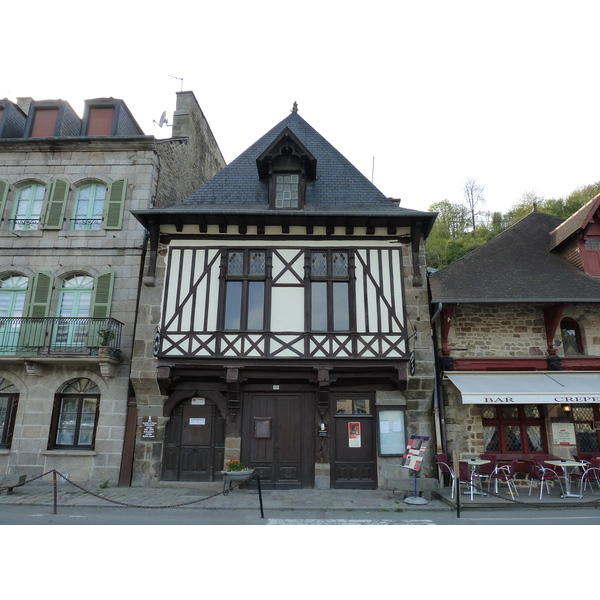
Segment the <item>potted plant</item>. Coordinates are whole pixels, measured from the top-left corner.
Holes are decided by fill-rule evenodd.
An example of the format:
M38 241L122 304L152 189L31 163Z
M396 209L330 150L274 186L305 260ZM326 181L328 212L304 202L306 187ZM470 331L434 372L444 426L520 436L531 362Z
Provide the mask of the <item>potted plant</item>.
M99 342L99 355L106 356L109 354L108 345L109 341L115 337L115 333L112 329L108 328L103 328L98 330Z
M226 481L241 481L250 477L254 473L254 469L250 469L245 466L240 460L236 460L232 459L226 463L227 470L222 472L223 476Z

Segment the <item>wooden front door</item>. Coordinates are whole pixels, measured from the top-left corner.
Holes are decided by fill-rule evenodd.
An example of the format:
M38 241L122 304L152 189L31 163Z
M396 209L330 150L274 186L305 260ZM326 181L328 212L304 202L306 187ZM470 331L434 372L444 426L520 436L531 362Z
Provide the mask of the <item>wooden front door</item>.
M372 408L372 399L365 397L340 397L335 400L333 463L332 484L335 489L376 489L377 485L375 437L374 426L374 420L371 412Z
M314 486L314 446L313 407L312 396L301 394L287 395L250 395L244 411L244 434L242 442L242 461L249 466L256 469L260 476L261 486L267 489L297 489Z
M214 405L208 401L203 405L192 405L189 399L175 408L166 427L164 455L163 460L163 480L172 481L187 481L192 482L213 481L214 472L223 468L224 429L224 420Z

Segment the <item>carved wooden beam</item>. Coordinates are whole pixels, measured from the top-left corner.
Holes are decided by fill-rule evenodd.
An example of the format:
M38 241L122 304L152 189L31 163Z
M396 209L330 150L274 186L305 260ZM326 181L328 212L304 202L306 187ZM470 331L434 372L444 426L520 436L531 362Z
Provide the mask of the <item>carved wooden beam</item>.
M554 346L554 341L556 330L559 325L566 303L545 307L544 310L544 320L546 333L547 347L548 352L551 356L555 355L557 350Z
M241 396L239 386L239 369L235 368L227 368L226 374L227 394L227 408L228 412L232 417L235 420L238 411L241 406Z

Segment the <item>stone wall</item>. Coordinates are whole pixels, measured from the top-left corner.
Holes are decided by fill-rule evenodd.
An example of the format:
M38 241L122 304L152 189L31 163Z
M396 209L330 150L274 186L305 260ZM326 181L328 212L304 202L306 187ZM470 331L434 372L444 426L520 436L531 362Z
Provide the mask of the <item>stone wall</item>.
M415 351L415 373L412 377L408 371L407 389L402 392L377 392L376 401L378 405L398 405L406 407L406 429L407 441L411 435L419 435L430 436L429 446L419 479L420 489L428 488L433 480L437 476L434 465L434 457L437 440L436 441L433 405L434 373L432 338L428 294L424 264L424 254L422 244L419 255L421 278L414 278L413 271L412 253L410 246L403 246L403 259L406 320L409 340L408 351ZM412 490L414 484L409 470L398 466L402 457L379 458L378 463L379 488Z
M457 358L495 358L542 357L547 356L546 332L544 324L543 306L515 304L485 305L476 305L462 304L456 307L448 339L448 346L451 356ZM600 356L600 308L593 305L576 305L565 307L563 316L575 319L580 324L585 354L591 356ZM557 347L557 356L564 356L562 344ZM560 340L560 329L557 330L553 338Z
M182 202L225 166L225 161L204 115L193 93L180 91L177 95L177 102L173 123L172 139L157 141L157 150L159 158L161 174L158 181L155 207L162 208L178 204Z

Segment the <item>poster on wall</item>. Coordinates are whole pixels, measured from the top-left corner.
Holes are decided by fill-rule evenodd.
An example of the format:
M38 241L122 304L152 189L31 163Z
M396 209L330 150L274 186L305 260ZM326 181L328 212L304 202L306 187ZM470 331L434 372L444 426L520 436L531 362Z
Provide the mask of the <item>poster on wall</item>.
M556 445L565 445L567 446L576 445L576 441L574 425L573 423L552 423L552 427L553 443Z
M424 436L412 435L408 444L400 466L416 471L420 470L421 464L426 451L428 442L430 438L429 436Z
M357 448L361 447L361 426L360 422L348 422L348 431L349 447Z

